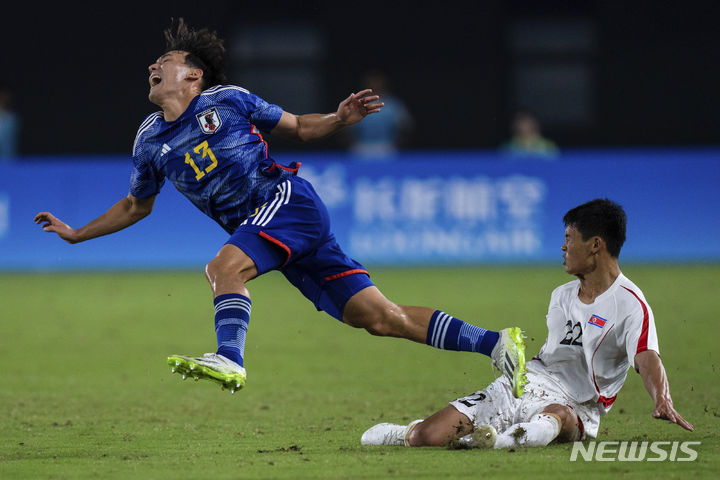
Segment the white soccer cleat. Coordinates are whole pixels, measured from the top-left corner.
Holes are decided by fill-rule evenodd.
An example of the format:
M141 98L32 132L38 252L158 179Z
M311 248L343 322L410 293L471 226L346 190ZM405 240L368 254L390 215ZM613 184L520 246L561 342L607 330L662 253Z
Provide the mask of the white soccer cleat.
M408 433L414 426L422 421L422 419L418 419L407 425L401 425L389 423L381 423L372 427L363 433L361 440L361 445L400 445L398 446L408 445L406 439Z
M182 375L183 380L189 376L196 380L202 379L206 379L219 383L222 389L230 389L232 393L244 387L246 383L246 372L244 368L235 362L221 355L214 353L207 353L202 357L192 357L180 355L175 355L168 357L167 363L172 367L171 371Z
M525 347L522 330L518 327L512 327L501 330L498 341L491 354L493 365L508 378L512 387L513 395L518 399L524 392L524 388L528 381L526 376L525 351Z

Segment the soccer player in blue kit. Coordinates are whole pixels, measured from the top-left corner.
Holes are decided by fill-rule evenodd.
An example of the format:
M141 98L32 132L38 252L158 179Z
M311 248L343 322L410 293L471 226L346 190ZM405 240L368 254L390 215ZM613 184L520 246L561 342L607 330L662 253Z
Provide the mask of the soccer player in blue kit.
M214 294L217 351L200 357L173 355L167 359L174 372L187 376L212 380L234 393L247 383L243 356L252 305L246 283L271 270L278 270L319 309L352 327L363 328L373 335L399 337L448 350L479 352L491 357L495 366L512 382L514 394L519 397L526 382L523 337L518 326L495 332L471 325L436 309L398 305L388 300L372 282L366 269L343 252L330 230L328 211L308 181L296 175L300 165L281 166L270 157L262 131L302 141L321 139L380 110L384 105L371 90L363 90L343 100L335 113L293 115L242 88L225 84L223 39L206 29L192 30L181 18L176 30L166 29L167 50L149 67L150 101L162 109L141 122L133 147L133 164L129 194L98 218L75 230L48 212L38 212L34 222L72 244L125 229L151 213L155 197L167 179L198 208L222 226L230 237L204 270Z

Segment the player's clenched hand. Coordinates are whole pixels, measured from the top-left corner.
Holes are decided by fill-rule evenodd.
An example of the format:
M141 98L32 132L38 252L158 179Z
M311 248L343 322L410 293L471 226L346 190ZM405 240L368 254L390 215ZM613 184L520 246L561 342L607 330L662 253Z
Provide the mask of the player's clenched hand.
M378 102L380 96L376 95L371 95L372 89L366 89L357 93L353 93L339 104L336 114L339 119L346 125L351 125L360 121L369 114L376 113L384 106L384 102Z
M43 231L56 233L62 239L72 244L78 242L77 237L77 231L57 218L49 212L40 212L35 216L34 220L36 224L42 224Z
M662 403L658 404L652 414L654 418L667 420L678 425L687 430L694 431L693 425L686 421L674 408L671 402L663 401Z

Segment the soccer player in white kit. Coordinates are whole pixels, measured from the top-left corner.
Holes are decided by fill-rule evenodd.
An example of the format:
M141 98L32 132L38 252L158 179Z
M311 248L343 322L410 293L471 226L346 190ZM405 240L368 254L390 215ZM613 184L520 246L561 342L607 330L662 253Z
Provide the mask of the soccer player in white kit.
M641 290L619 271L618 257L626 235L626 215L621 206L607 199L597 199L571 209L565 216L565 240L562 246L565 270L576 279L555 289L552 293L547 316L548 336L541 350L527 365L528 383L521 398L514 398L507 378L499 377L485 389L454 401L428 418L405 425L386 423L375 425L363 434L361 443L369 445L446 446L454 443L489 448L546 445L553 441L574 441L597 436L600 418L609 411L623 385L630 366L642 376L645 387L655 403L653 417L668 420L692 432L693 428L674 408L664 367L660 359L657 334L652 311Z

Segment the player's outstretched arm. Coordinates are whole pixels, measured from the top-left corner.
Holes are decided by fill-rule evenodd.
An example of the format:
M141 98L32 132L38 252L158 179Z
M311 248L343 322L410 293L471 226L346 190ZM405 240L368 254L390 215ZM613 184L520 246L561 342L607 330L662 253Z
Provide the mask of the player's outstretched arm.
M282 116L272 132L288 138L303 141L309 141L322 138L334 133L343 127L357 123L370 114L379 112L385 104L378 101L380 96L372 95L372 89L367 89L351 95L340 103L336 112L327 114L313 114L297 115L287 112L283 112Z
M655 408L652 414L654 418L664 419L676 424L687 430L694 431L693 425L686 421L674 408L672 399L670 395L670 387L664 367L657 353L652 350L647 350L636 355L634 360L637 371L641 375L646 389L655 402Z
M133 224L150 214L154 205L155 195L146 199L142 199L129 195L119 201L101 216L79 229L72 228L53 215L49 212L40 212L34 217L35 224L42 224L43 231L56 233L61 238L71 244L77 243L94 238L116 232Z

